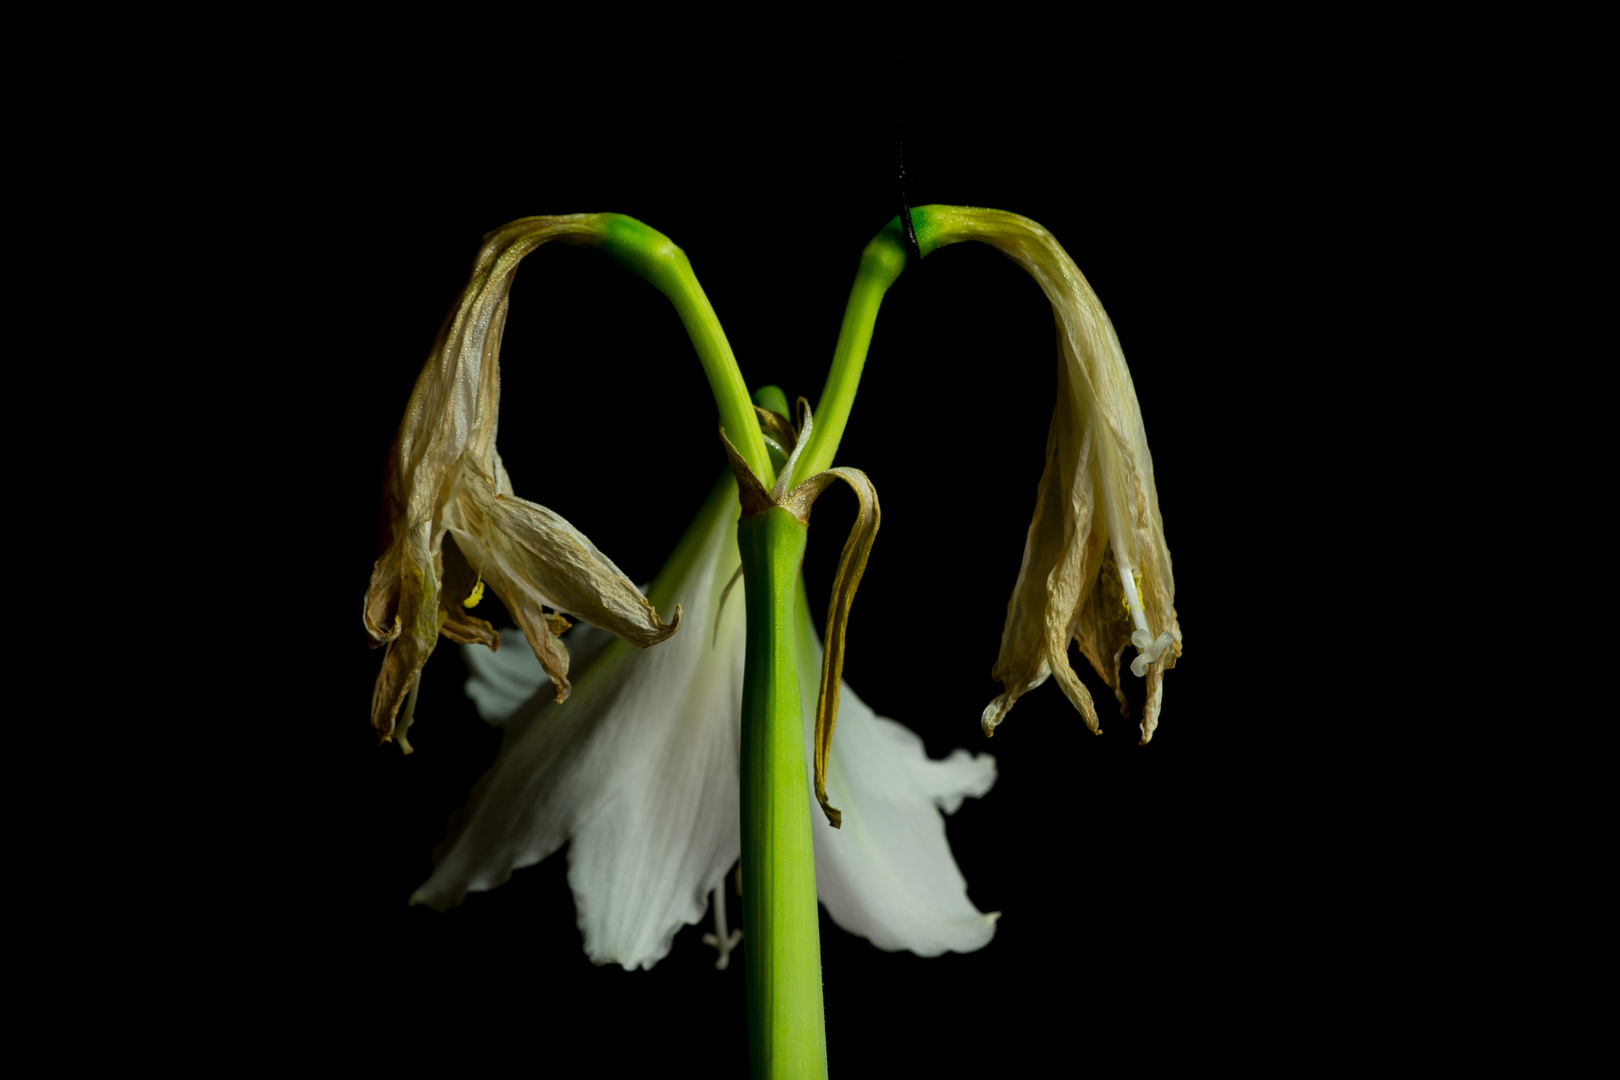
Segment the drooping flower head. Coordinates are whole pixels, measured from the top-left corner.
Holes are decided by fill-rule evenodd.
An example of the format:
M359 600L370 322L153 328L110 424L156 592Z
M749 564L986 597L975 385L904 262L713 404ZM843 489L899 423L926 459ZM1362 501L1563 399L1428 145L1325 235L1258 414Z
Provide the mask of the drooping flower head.
M495 447L499 399L498 359L513 274L522 258L552 239L590 246L602 237L607 214L523 218L485 236L466 287L448 314L419 377L388 456L379 552L365 600L364 621L374 646L388 646L373 696L372 723L384 742L396 737L405 751L410 709L396 731L396 718L441 633L455 642L498 648L499 638L490 624L469 614L487 584L508 608L552 682L559 702L568 695L568 654L557 635L568 626L563 610L644 647L668 638L680 622L680 607L667 626L630 580L579 531L545 507L514 497L511 481ZM442 544L448 530L456 542Z
M1100 730L1092 697L1066 660L1071 638L1118 698L1123 715L1129 715L1119 676L1125 647L1136 646L1131 672L1148 681L1140 741L1151 741L1162 702L1163 674L1181 654L1181 634L1174 606L1174 582L1141 413L1120 343L1106 312L1074 262L1046 229L1025 217L1001 211L950 207L927 207L934 247L974 239L991 245L1016 262L1037 281L1053 307L1059 347L1058 392L1047 441L1046 460L993 675L1005 689L983 712L982 727L990 735L1021 695L1053 676L1093 731Z

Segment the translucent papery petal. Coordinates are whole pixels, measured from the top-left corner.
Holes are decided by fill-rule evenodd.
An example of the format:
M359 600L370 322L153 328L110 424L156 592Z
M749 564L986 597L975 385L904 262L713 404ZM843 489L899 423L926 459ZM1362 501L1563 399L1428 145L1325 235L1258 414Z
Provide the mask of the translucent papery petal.
M973 239L992 245L1019 264L1037 282L1051 304L1059 329L1060 356L1068 383L1081 406L1091 439L1099 522L1090 532L1106 536L1123 571L1140 575L1140 596L1150 639L1171 631L1179 647L1157 661L1161 668L1172 667L1179 653L1180 629L1175 623L1173 574L1156 493L1153 463L1131 375L1116 333L1099 299L1067 253L1046 229L1025 217L1001 211L953 207L926 207L924 211L937 228L937 246ZM1048 658L1065 691L1090 721L1089 696L1061 658L1054 625L1050 625ZM1102 651L1093 648L1091 660L1100 670ZM1000 719L987 709L986 726ZM1055 614L1079 615L1079 607Z
M1060 355L1057 398L1047 440L1047 459L1038 491L1035 512L1028 531L1019 576L1009 603L1000 651L991 676L1004 684L1004 691L985 713L981 724L989 735L1018 698L1052 674L1094 732L1098 724L1089 693L1067 663L1067 643L1102 558L1106 539L1095 527L1097 516L1092 431L1084 400L1076 395Z
M493 452L499 399L498 360L513 275L522 259L549 240L597 235L603 227L601 214L525 218L485 236L467 284L445 320L411 396L399 435L399 472L404 512L411 523L436 519L448 494L447 481L451 470L469 449L476 460L487 461Z
M498 359L512 276L522 258L551 239L578 240L602 232L603 215L568 215L518 220L486 236L466 285L445 320L417 379L388 456L384 480L381 554L366 596L364 615L368 632L377 644L393 639L392 618L403 586L402 564L412 556L403 550L406 535L425 530L429 556L437 555L443 531L440 521L453 488L453 480L465 456L492 468L499 399Z
M566 699L570 687L568 650L549 627L544 608L564 611L645 648L673 635L682 617L679 604L671 621L665 625L648 599L590 540L559 515L543 507L496 491L494 478L480 468L470 466L463 470L460 492L446 520L456 542L516 618L535 655L553 681L556 700Z
M827 792L842 808L841 829L814 823L817 893L836 924L888 951L906 949L923 956L978 950L991 940L999 913L983 914L968 900L966 883L950 850L942 814L956 811L965 796L984 796L996 779L994 757L958 749L943 761L928 758L921 738L895 721L877 716L845 683L841 691L837 736L828 755ZM798 645L801 687L811 685L821 669L822 650L800 589ZM806 752L813 752L814 701L805 700Z
M583 534L562 517L544 507L513 496L497 494L487 474L471 468L465 474L464 491L470 495L487 523L480 538L507 578L560 611L565 611L644 648L662 641L675 632L680 617L663 624L649 599Z
M569 877L588 954L594 962L648 968L667 953L679 928L703 918L709 894L740 855L738 818L743 606L735 597L720 616L718 642L705 633L680 634L654 649L641 650L615 639L587 663L580 657L572 696L556 705L532 667L526 677L505 659L518 648L477 659L472 694L487 717L530 682L541 689L505 720L501 752L435 853L436 871L411 899L441 909L458 904L466 893L494 887L569 842ZM711 499L652 590L656 596L687 595L698 626L713 626L720 593L738 565L735 486L729 483Z

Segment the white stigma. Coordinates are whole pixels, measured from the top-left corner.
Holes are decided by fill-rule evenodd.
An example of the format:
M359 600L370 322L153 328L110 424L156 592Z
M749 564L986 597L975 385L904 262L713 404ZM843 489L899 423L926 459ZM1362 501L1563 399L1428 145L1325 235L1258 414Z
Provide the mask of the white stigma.
M717 970L727 970L730 953L735 950L742 937L742 929L733 929L728 932L725 912L724 877L720 881L716 886L711 897L711 906L715 921L715 933L705 933L702 937L702 942L717 949L719 956L715 964Z
M1143 651L1132 661L1131 668L1133 674L1143 678L1148 666L1158 660L1163 651L1173 640L1172 634L1167 631L1152 639L1131 569L1127 566L1121 566L1121 578L1131 616L1136 626L1131 638L1132 644Z

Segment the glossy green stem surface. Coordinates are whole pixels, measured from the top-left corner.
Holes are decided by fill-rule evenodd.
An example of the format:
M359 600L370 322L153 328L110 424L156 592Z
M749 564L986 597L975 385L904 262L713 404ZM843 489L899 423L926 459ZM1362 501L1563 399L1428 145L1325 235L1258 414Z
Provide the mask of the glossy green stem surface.
M883 296L906 268L910 257L905 244L902 226L897 215L877 233L864 249L843 318L832 362L820 401L815 405L813 432L796 466L789 488L831 467L851 412ZM911 209L921 255L925 257L935 248L933 226L926 206Z
M795 607L797 585L808 529L786 510L774 508L738 521L738 538L746 591L747 647L743 690L741 799L744 953L752 1076L796 1080L826 1076L826 1049L809 779L798 674Z
M697 280L685 253L664 234L627 215L608 214L606 229L597 246L622 267L649 282L671 301L684 325L707 375L726 436L768 489L776 476L735 357L713 307Z

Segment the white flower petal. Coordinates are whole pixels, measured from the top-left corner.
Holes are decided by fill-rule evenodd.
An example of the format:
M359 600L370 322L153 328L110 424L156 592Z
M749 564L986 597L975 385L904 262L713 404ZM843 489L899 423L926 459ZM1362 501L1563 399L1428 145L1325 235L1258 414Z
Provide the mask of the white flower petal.
M822 819L812 790L818 896L837 925L888 951L906 949L923 956L976 950L990 942L999 913L981 914L967 896L966 883L950 851L941 810L952 813L966 796L983 796L996 780L994 757L958 749L944 761L929 760L920 737L894 721L876 715L845 683L840 691L838 719L827 768L827 794L842 811L842 828L832 830ZM822 649L802 601L798 641L801 687L817 685ZM813 740L815 700L812 694L805 703L806 746Z
M500 631L502 648L496 652L481 646L462 646L462 654L470 673L464 690L475 704L481 718L491 726L502 727L536 694L545 688L549 697L551 681L526 643L521 628L507 627ZM613 637L609 632L580 623L564 640L573 664L582 671Z
M656 589L689 604L694 628L644 651L614 639L577 677L573 694L563 705L553 704L548 690L529 699L505 724L501 754L452 823L449 838L435 853L436 871L412 899L440 909L459 904L466 892L492 888L570 841L569 876L588 955L596 962L648 967L667 954L679 927L702 919L710 893L741 853L737 813L743 604L734 596L723 614L719 649L700 628L712 627L719 595L739 562L734 525L739 510L733 485L695 521L697 549L673 560L674 578ZM492 703L514 692L515 668L485 680L481 657L476 680L487 684Z
M486 721L505 728L501 754L450 828L450 838L435 853L436 871L412 899L440 909L458 904L467 892L492 888L570 842L569 877L588 954L595 962L647 968L668 953L677 930L704 917L710 893L741 853L738 819L741 693L745 640L742 595L733 594L714 633L716 603L738 565L735 488L730 485L721 512L706 506L708 527L696 549L672 558L676 579L667 595L689 605L689 627L645 651L582 625L568 635L576 681L569 701L557 706L530 648L468 649L469 691ZM993 937L995 916L977 912L949 849L941 814L987 792L995 780L994 758L958 749L943 761L929 760L918 735L876 714L844 683L827 784L846 813L841 831L824 826L807 769L805 790L815 824L818 894L837 924L887 950L909 949L925 956L978 949ZM808 742L812 737L822 647L801 601L800 660Z

